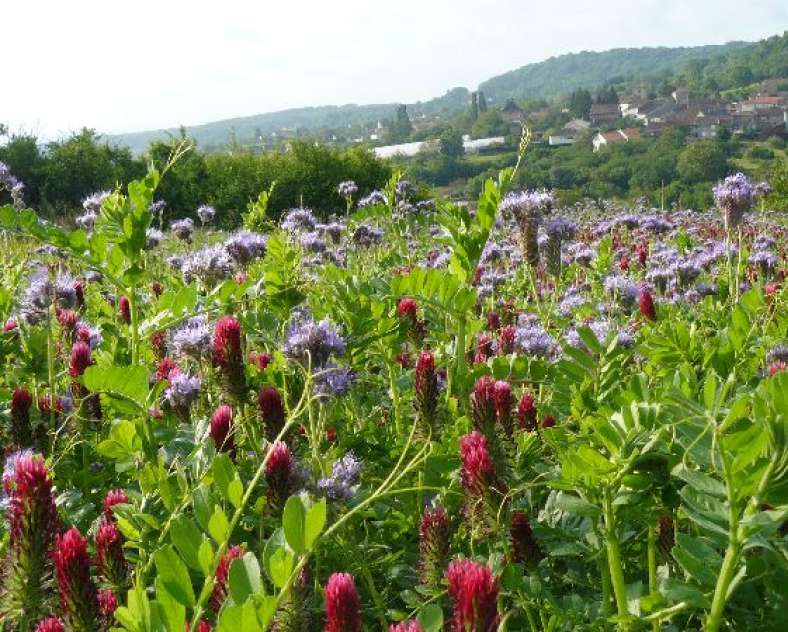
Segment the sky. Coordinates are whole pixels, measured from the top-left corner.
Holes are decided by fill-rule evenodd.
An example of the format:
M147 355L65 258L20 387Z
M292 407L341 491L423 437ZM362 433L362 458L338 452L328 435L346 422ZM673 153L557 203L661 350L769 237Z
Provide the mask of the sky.
M192 1L170 0L28 0L16 1L3 26L1 39L7 71L0 83L0 120L13 130L31 132L50 140L85 126L109 134L194 124L294 107L328 104L410 102L432 98L457 85L472 88L491 76L562 53L623 47L696 45L759 39L788 30L788 3L783 0L511 0L323 0Z

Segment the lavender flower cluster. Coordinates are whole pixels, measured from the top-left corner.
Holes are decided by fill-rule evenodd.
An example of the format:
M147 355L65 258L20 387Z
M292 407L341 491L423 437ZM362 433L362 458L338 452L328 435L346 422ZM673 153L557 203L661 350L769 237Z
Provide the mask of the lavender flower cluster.
M24 192L25 184L12 174L7 164L0 160L0 190L5 189L9 191L14 205L18 209L24 208Z
M318 490L324 493L329 500L340 501L347 501L353 498L357 494L360 482L361 467L362 463L351 453L347 453L333 464L331 476L319 479L317 484Z

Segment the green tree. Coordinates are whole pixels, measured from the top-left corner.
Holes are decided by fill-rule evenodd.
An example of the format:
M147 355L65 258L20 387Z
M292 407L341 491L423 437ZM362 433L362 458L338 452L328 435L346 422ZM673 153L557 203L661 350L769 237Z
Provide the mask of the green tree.
M20 135L12 135L6 144L0 147L0 160L8 165L15 176L25 183L25 202L31 207L40 208L42 200L42 180L46 167L46 159L41 150L37 138L31 135L24 134Z
M455 159L461 157L464 153L463 141L461 132L453 128L447 128L440 137L440 148L441 154L447 157Z
M389 142L397 143L406 141L413 131L413 127L407 112L407 107L403 104L399 104L395 111L395 116L389 131Z
M208 183L208 172L204 155L196 150L192 140L192 149L178 160L162 179L157 191L157 197L166 201L167 205L167 215L169 219L189 216L193 214L197 207L206 202L210 191ZM166 164L176 148L184 142L191 142L186 138L185 130L181 129L180 136L172 138L166 141L154 141L150 146L147 153L149 160L159 168Z
M490 110L481 113L471 129L471 135L475 138L481 138L495 136L505 135L509 133L509 126L498 111L494 110Z
M714 181L724 176L728 170L728 162L721 143L715 140L703 140L691 144L684 149L679 156L677 166L678 174L682 181L689 184Z
M480 114L482 114L488 111L487 103L486 98L483 91L479 90L477 94L478 109Z
M470 113L470 117L472 121L476 121L479 116L478 92L472 92L471 94Z
M572 92L569 99L569 109L571 114L576 118L588 119L593 101L589 91L583 89L579 89Z

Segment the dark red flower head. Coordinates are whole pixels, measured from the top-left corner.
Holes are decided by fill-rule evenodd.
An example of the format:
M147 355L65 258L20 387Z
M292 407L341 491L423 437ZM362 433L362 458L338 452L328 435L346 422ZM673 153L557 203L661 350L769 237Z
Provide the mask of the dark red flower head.
M458 560L451 563L447 570L448 591L453 605L453 614L451 622L451 632L495 632L499 623L497 609L498 582L489 567L469 560Z
M123 547L123 537L116 523L105 518L101 522L95 536L95 541L98 567L101 573L112 585L121 587L125 586L128 576L128 568Z
M415 400L417 411L423 422L427 425L432 425L434 421L438 401L438 386L434 355L429 351L422 351L419 356L416 365L414 381L415 393Z
M499 380L494 383L493 390L493 398L495 411L498 421L506 431L511 432L511 414L514 401L512 394L512 387L507 381Z
M278 436L285 424L286 418L286 413L280 393L274 386L263 386L259 392L258 397L258 404L266 435L270 441Z
M78 315L72 310L62 309L57 312L57 319L62 329L66 332L72 332L74 329L78 320Z
M256 366L260 371L264 371L269 365L273 361L273 357L267 352L261 352L253 351L249 353L249 359L250 363Z
M108 520L114 520L113 506L120 504L125 504L129 503L129 498L123 490L119 489L115 489L108 492L103 502L103 513Z
M78 340L73 346L70 354L69 367L69 375L74 378L81 376L87 368L93 364L91 349L87 343Z
M159 381L168 380L172 371L180 371L179 367L173 359L168 356L166 356L160 360L156 372L156 380Z
M499 338L499 354L506 355L512 353L514 350L514 346L516 334L516 327L513 325L506 325L501 328Z
M11 548L21 546L26 549L37 549L42 556L47 554L58 525L57 512L52 494L52 484L44 459L40 456L22 452L15 461L12 479L4 478L3 485L10 497L9 506L9 525Z
M415 620L410 620L406 621L403 621L396 624L391 624L389 627L389 632L423 632L423 629L419 623Z
M397 313L400 318L408 318L415 321L417 319L418 309L418 304L415 299L408 297L402 297L397 304Z
M37 625L34 632L64 632L65 629L63 623L59 618L53 616L42 620Z
M518 408L518 419L520 428L527 431L533 431L537 429L537 412L535 399L532 394L525 392L522 396Z
M437 588L441 580L449 550L450 523L446 511L441 506L433 509L428 508L423 512L420 525L419 556L419 580L422 585L433 588Z
M12 396L10 414L11 424L10 422L11 437L15 444L20 447L24 447L30 445L32 440L32 429L30 421L30 410L33 401L30 392L24 388L16 388Z
M118 606L117 599L114 593L111 589L103 589L98 591L98 595L97 595L100 613L105 620L112 621L114 620L114 613Z
M648 320L655 321L657 317L653 299L647 287L643 286L640 291L639 306L641 315Z
M269 501L274 508L282 508L287 498L294 492L296 474L295 461L292 452L284 441L278 441L272 446L271 453L265 467L265 478L268 490Z
M157 297L161 296L161 293L162 295L164 289L160 282L154 281L151 286L152 293Z
M94 629L98 616L99 607L96 587L90 576L90 559L87 549L87 542L76 528L72 528L61 536L57 536L53 555L60 597L61 610L70 629L82 630Z
M496 331L500 328L501 324L501 320L499 315L494 311L490 311L487 315L486 324L487 322L487 329L492 332Z
M211 604L214 612L218 613L222 606L226 598L227 594L230 566L234 560L240 558L245 554L245 550L242 546L234 545L229 548L223 556L220 561L215 574L214 588L211 598Z
M77 307L82 307L85 301L84 292L84 288L85 286L82 280L78 279L74 281L73 288L75 292L75 298Z
M488 375L485 375L477 379L470 396L471 412L475 427L487 433L492 431L495 420L495 410L494 395L495 379Z
M548 428L556 426L556 421L554 417L550 415L546 415L542 418L541 425L542 428Z
M121 296L119 303L119 314L122 322L130 325L131 319L131 315L130 302L127 296Z
M541 558L541 551L535 538L531 527L526 515L520 511L516 511L512 513L510 530L510 539L513 560L518 563L523 563L529 566L536 564Z
M242 358L241 352L242 342L242 331L240 321L233 316L228 315L219 319L216 325L213 341L213 360L215 366L226 366L231 363L240 362Z
M495 478L495 467L489 451L488 441L483 434L476 430L460 439L460 456L462 465L461 476L463 485L471 494L476 495L482 494Z
M232 426L233 416L232 409L227 405L220 405L213 414L210 421L210 429L209 434L214 443L217 451L235 453L235 447L232 435Z
M362 628L360 612L360 600L353 577L347 573L334 573L329 578L325 588L326 621L324 632L360 632Z

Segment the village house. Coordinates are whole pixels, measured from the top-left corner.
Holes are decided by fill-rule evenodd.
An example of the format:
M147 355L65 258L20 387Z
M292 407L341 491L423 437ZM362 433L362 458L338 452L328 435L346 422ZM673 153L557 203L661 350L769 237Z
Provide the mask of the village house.
M516 122L521 123L523 116L523 112L522 110L513 99L508 99L501 110L501 115L504 120L510 123Z
M595 125L602 125L615 122L622 117L619 109L619 104L592 104L590 112L590 121Z
M554 134L548 136L548 144L551 146L557 146L573 144L584 132L590 128L590 122L580 119L575 119L570 121L561 129Z
M611 144L622 142L627 142L631 140L639 140L641 136L639 128L628 128L626 129L619 129L614 131L599 133L594 137L592 142L595 153L603 148Z

